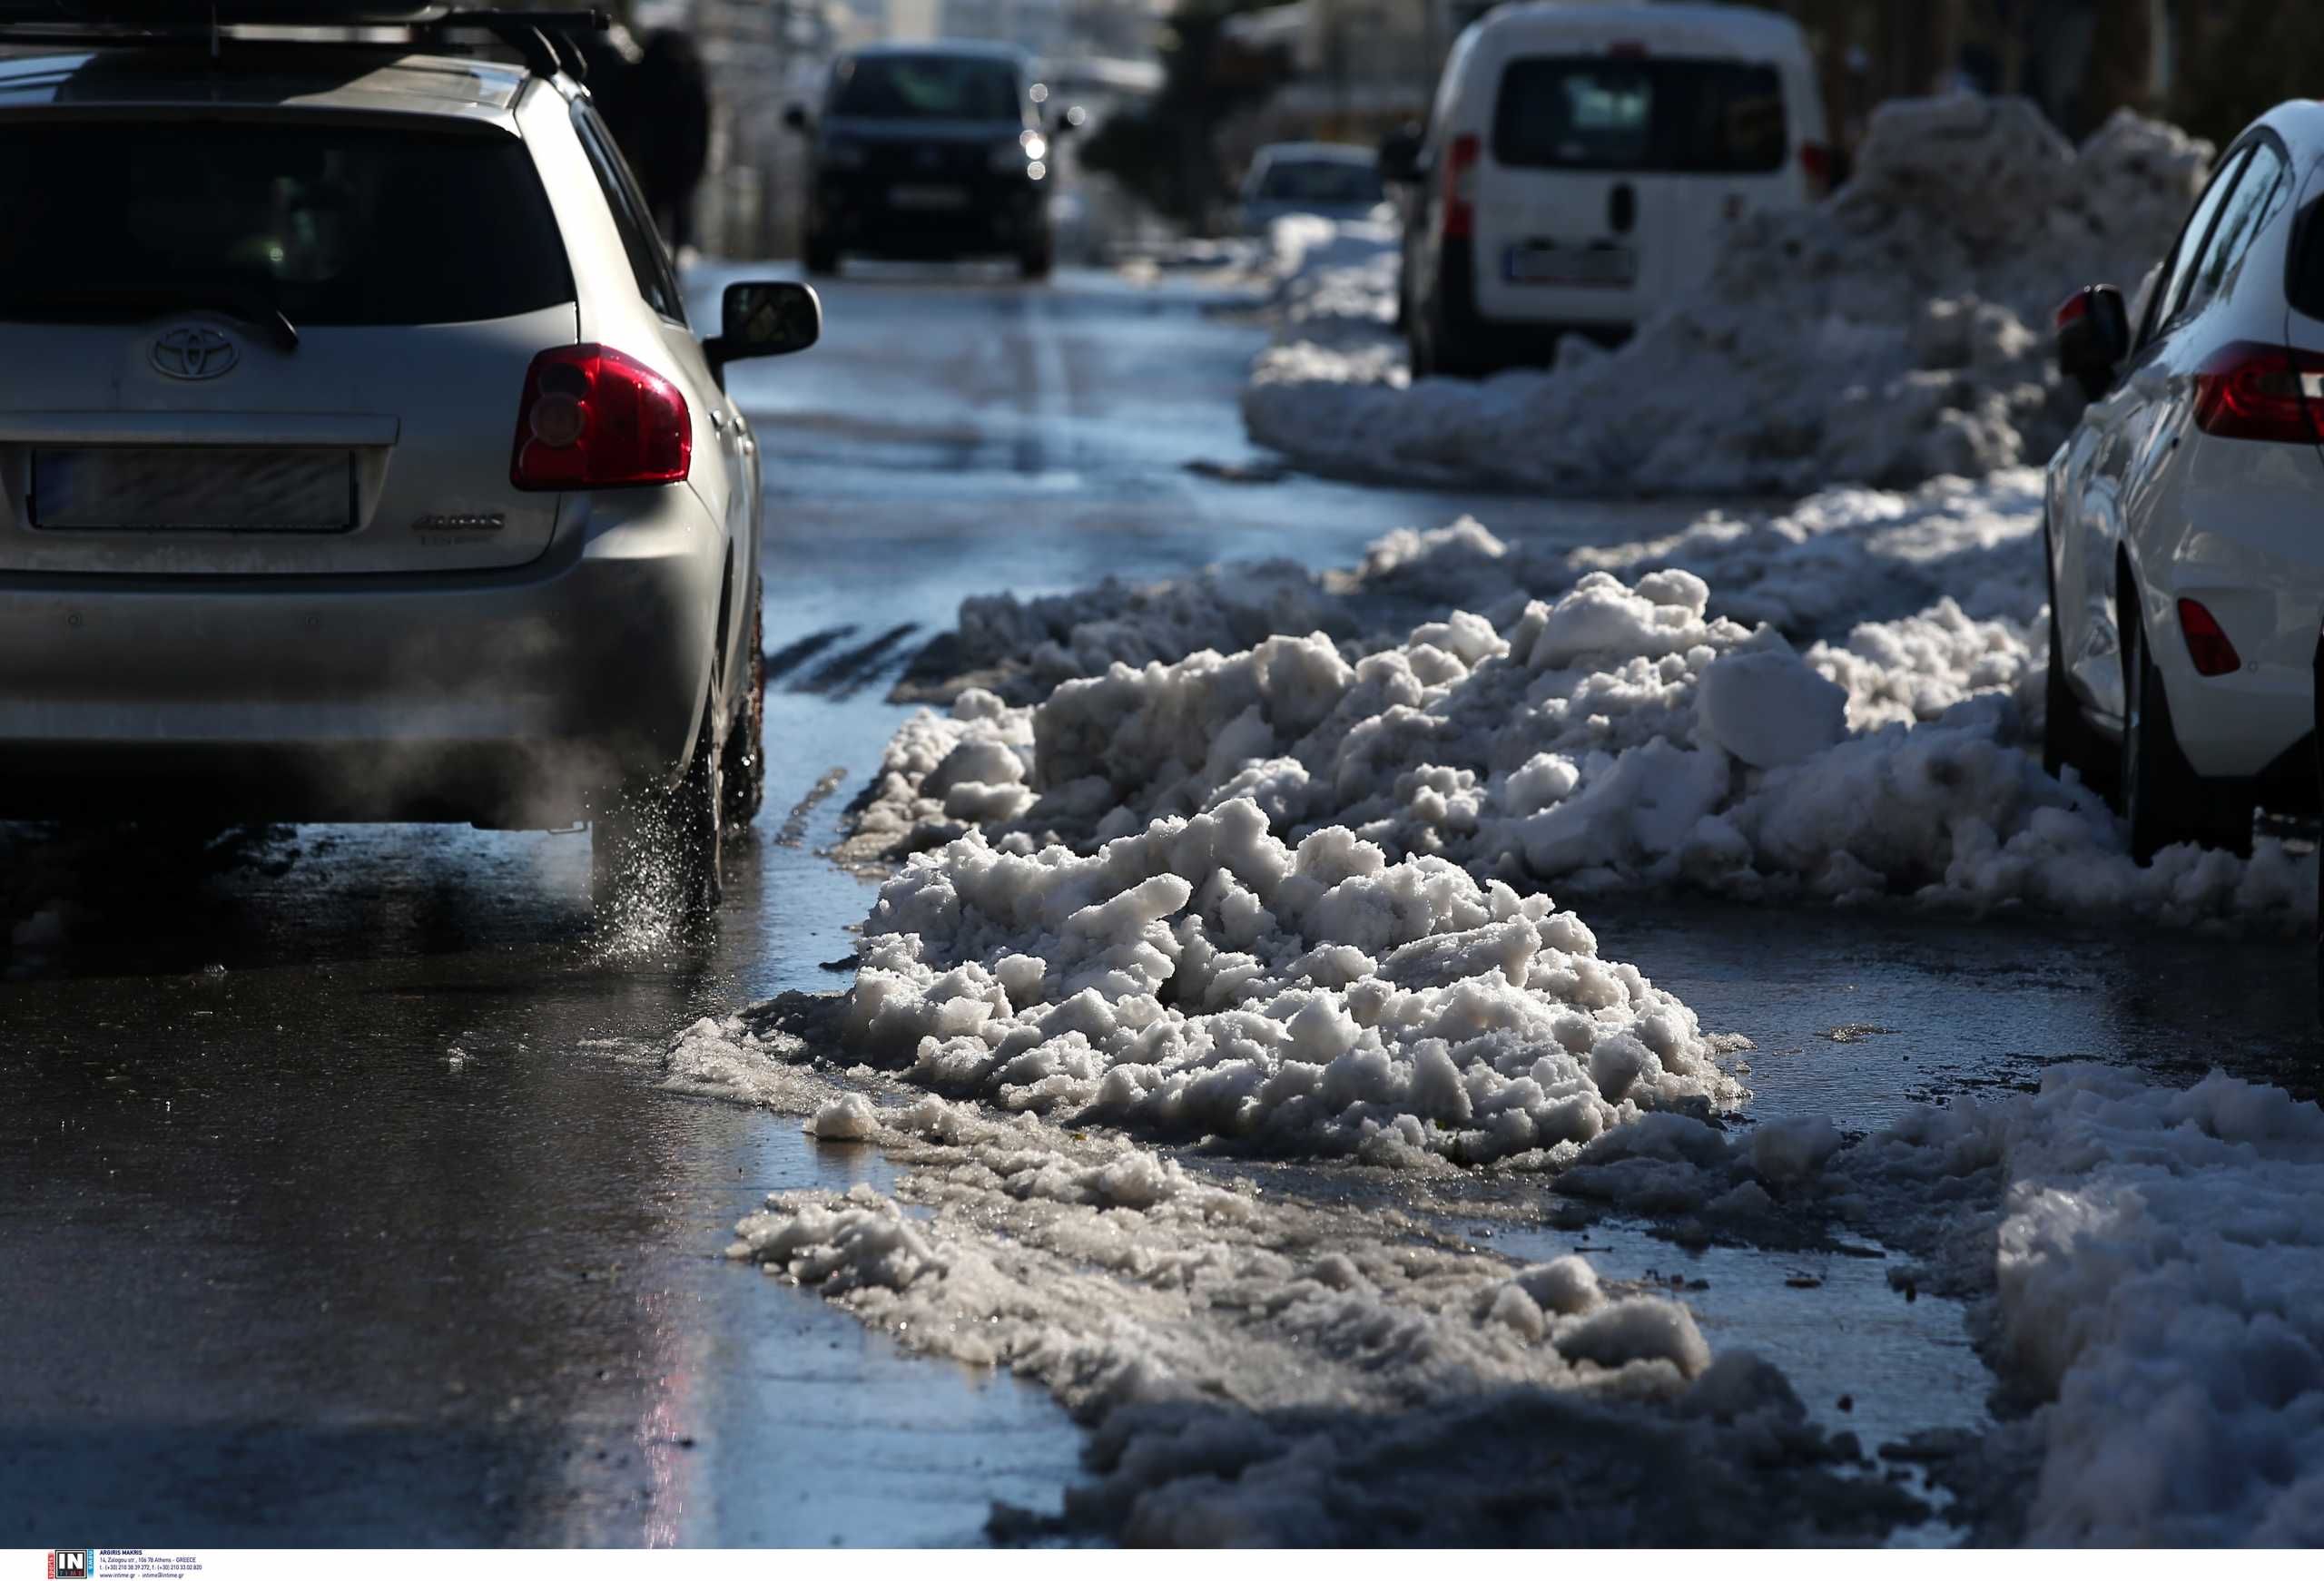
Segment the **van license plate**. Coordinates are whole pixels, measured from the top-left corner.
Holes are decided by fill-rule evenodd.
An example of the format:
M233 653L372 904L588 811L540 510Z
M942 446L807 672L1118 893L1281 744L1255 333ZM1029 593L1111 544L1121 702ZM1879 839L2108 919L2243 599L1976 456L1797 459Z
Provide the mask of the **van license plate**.
M1567 246L1538 241L1512 245L1505 257L1505 277L1511 283L1582 287L1630 288L1636 282L1638 256L1632 248Z
M955 211L968 207L968 193L963 188L951 186L901 185L890 189L890 205L895 209L920 211Z

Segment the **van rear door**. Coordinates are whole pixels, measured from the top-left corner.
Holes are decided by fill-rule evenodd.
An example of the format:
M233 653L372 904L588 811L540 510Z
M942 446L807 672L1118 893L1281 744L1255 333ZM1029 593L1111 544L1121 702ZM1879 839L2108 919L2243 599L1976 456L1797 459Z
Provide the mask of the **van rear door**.
M1495 98L1477 217L1479 307L1488 319L1541 322L1630 324L1706 277L1725 227L1755 205L1791 197L1789 133L1781 74L1774 65L1729 59L1649 55L1641 46L1617 45L1606 52L1520 55L1506 63Z
M555 532L560 496L514 489L509 460L527 370L536 353L576 339L576 290L554 214L525 144L507 128L427 116L254 110L118 113L78 109L0 117L0 572L251 575L473 570L521 565L543 555Z

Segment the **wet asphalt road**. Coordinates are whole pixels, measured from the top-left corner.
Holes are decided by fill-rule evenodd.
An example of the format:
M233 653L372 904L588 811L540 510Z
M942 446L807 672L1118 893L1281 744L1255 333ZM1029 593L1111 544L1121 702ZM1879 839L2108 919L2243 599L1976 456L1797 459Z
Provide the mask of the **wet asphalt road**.
M768 648L793 655L769 693L770 786L756 840L741 843L715 938L686 949L622 948L590 931L585 840L421 828L300 828L219 853L162 832L0 833L0 938L31 904L63 903L62 937L8 957L0 989L0 1542L127 1545L973 1543L994 1500L1054 1509L1079 1439L1043 1393L901 1354L818 1300L719 1259L731 1223L772 1189L886 1178L876 1154L807 1143L786 1120L657 1091L659 1047L676 1026L788 987L827 988L870 894L817 856L901 712L880 700L902 663L972 592L1041 593L1256 555L1346 565L1374 535L1472 511L1500 533L1616 541L1671 523L1684 510L1404 495L1305 480L1243 486L1189 473L1187 461L1249 459L1232 403L1257 331L1201 310L1196 291L1068 272L1045 290L970 271L856 271L827 290L828 340L809 357L737 370L767 460ZM2215 1065L2315 1092L2314 966L2301 947L1905 916L1599 904L1587 910L1609 956L1634 960L1718 1026L1754 1037L1755 1114L1830 1113L1849 1127L1876 1125L1906 1103L2028 1082L2058 1057L2120 1058L2177 1079ZM1768 1349L1822 1414L1852 1389L1860 1431L1976 1422L1984 1384L1953 1311L1930 1301L1902 1315L1876 1277L1794 1289L1797 1261L1711 1251L1713 1287L1697 1301L1712 1340ZM1618 1277L1690 1255L1619 1234L1598 1261Z

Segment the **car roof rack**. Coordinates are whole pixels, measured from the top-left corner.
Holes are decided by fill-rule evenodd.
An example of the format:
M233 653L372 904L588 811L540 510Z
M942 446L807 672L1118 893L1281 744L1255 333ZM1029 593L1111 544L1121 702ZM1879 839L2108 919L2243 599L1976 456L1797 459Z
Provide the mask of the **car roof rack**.
M317 38L303 31L318 27L404 31L419 48L447 48L447 34L457 32L482 33L518 54L531 74L547 77L562 73L577 82L586 76L586 60L572 34L608 31L612 18L603 9L534 10L386 5L369 12L359 6L317 5L310 14L283 4L241 8L227 0L196 21L155 23L152 5L121 5L109 15L105 5L54 4L32 14L0 12L0 46L103 49L172 45L205 47L213 58L222 58L224 43L235 40L319 48L379 47L377 37Z

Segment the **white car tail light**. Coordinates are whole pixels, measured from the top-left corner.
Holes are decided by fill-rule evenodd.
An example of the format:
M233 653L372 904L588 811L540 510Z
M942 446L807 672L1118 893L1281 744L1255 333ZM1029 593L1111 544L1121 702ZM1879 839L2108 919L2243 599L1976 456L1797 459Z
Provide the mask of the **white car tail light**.
M1475 173L1481 156L1481 139L1472 133L1455 136L1449 145L1444 169L1443 237L1449 240L1472 238L1474 231L1474 204Z
M2324 356L2252 342L2238 342L2223 347L2203 364L2194 378L2193 420L2200 430L2214 437L2290 443L2315 443L2324 438L2324 429L2319 427L2319 400L2324 400Z

